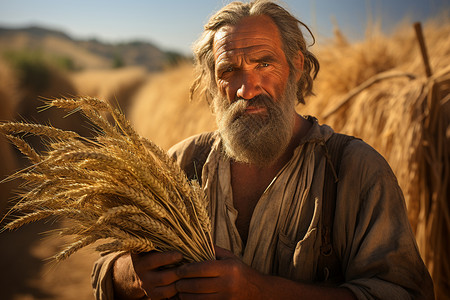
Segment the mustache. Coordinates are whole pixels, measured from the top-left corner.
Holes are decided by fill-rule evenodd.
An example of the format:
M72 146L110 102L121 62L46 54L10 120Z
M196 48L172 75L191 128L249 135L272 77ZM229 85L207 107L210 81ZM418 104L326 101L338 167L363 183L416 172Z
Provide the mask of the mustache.
M242 118L249 119L257 120L261 120L261 116L253 115L247 115L246 110L250 107L255 107L266 108L267 114L273 114L276 110L276 104L273 99L273 98L269 96L264 94L260 94L250 99L238 98L230 104L225 108L226 114L231 122L232 123Z
M263 107L269 109L273 108L276 105L272 97L264 94L260 94L250 99L238 98L230 104L228 104L225 108L227 111L234 115L236 119L245 114L246 109L249 107Z
M260 94L250 99L238 98L237 98L235 102L238 103L243 103L238 105L246 106L244 107L246 108L250 106L267 106L274 102L273 98L268 95L264 94Z

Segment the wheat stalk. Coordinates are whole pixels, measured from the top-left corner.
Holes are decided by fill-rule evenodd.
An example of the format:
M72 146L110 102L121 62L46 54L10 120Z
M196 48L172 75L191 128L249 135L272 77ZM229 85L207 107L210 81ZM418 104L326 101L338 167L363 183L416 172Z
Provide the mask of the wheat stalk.
M83 137L72 131L66 131L43 125L12 122L0 123L0 132L6 135L32 162L31 166L13 175L9 179L19 178L25 181L24 191L20 200L7 216L17 213L21 215L7 224L4 229L14 229L28 223L54 216L64 217L73 220L74 225L69 228L62 228L58 230L61 235L71 235L75 240L64 250L54 257L58 260L65 259L80 249L97 241L101 242L95 249L101 252L124 251L140 252L153 250L162 251L175 250L182 253L186 262L209 260L215 257L211 236L211 226L204 200L203 192L199 186L189 182L181 169L163 150L153 143L139 136L121 113L106 102L90 97L83 97L75 99L56 99L48 102L47 107L58 107L72 112L81 111L96 128L97 136L90 139ZM44 136L48 151L43 154L39 153L17 135L22 133ZM111 123L103 116L106 112L112 115L115 122Z

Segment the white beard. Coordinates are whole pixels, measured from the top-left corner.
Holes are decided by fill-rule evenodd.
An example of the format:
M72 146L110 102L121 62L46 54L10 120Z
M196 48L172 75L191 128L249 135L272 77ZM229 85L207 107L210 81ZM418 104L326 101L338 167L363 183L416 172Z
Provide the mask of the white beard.
M226 98L222 96L216 96L213 101L213 105L216 116L216 120L223 143L225 154L232 159L236 161L261 166L265 166L269 165L278 159L285 151L292 137L295 115L295 105L297 90L297 86L295 80L289 80L288 84L284 93L281 98L275 101L266 95L261 95L249 100L239 99L230 104ZM266 107L266 113L259 113L251 114L244 112L248 106Z

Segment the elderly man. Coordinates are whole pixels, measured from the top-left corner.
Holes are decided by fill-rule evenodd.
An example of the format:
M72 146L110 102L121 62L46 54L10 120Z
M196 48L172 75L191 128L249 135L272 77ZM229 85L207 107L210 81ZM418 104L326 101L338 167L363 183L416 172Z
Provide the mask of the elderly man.
M330 127L318 124L315 118L299 116L295 111L296 103L312 92L313 77L317 74L319 65L315 57L308 51L299 25L306 26L278 5L265 1L257 1L247 4L234 2L226 6L211 18L195 48L199 76L193 86L192 93L200 92L210 100L216 115L218 131L190 138L173 147L170 152L190 177L198 176L208 197L217 257L215 261L178 265L182 258L180 253L151 253L136 255L110 255L99 260L94 268L93 281L97 299L179 298L188 299L433 299L433 285L419 254L406 214L402 193L390 168L379 154L362 141L335 134ZM339 178L338 185L329 179Z

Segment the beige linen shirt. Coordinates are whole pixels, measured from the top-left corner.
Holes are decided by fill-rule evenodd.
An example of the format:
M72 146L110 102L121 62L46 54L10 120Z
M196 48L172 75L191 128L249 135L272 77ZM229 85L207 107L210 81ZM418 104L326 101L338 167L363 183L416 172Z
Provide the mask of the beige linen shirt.
M326 125L319 125L315 119L309 118L314 125L297 147L292 158L276 176L258 201L251 219L247 243L244 248L235 224L238 212L233 205L229 160L223 155L220 139L217 135L202 172L203 185L209 200L214 242L219 246L230 250L250 266L264 273L288 278L295 281L312 282L316 276L317 263L321 244L320 222L326 159L324 152L324 144L334 131ZM333 246L341 263L344 280L341 286L350 289L358 299L433 299L433 285L429 274L420 257L407 216L403 196L395 177L385 160L372 148L360 140L352 140L344 151L340 168L333 233ZM106 269L111 267L114 256L102 258L96 265L93 274L93 284L97 295L106 295L96 299L112 299L112 291L105 291L111 279L105 278ZM175 145L169 152L180 162L194 156L195 144L201 136L195 136Z

